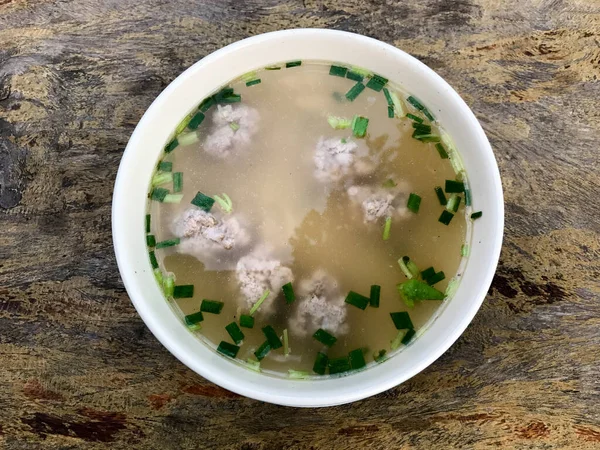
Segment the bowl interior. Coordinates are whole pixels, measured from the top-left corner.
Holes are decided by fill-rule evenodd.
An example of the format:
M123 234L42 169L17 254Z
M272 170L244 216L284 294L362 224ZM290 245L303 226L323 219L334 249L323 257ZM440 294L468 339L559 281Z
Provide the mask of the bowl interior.
M207 379L239 394L273 403L297 406L325 406L351 402L389 389L418 373L440 356L463 332L481 305L491 282L500 253L503 225L503 198L499 174L492 150L479 123L465 103L443 79L413 57L393 47L373 39L350 33L326 30L302 29L270 33L253 37L228 46L208 56L185 71L164 90L145 113L135 130L124 153L116 181L113 200L113 239L120 272L131 299L140 315L155 336L182 362ZM172 311L155 282L149 261L143 232L148 182L164 145L181 119L205 97L229 81L244 73L270 65L296 59L334 62L363 67L382 75L423 101L439 120L458 148L469 178L474 210L484 210L484 216L474 224L471 240L471 251L459 286L454 297L444 303L424 334L394 357L365 371L334 379L294 380L272 377L250 371L217 354L190 333Z

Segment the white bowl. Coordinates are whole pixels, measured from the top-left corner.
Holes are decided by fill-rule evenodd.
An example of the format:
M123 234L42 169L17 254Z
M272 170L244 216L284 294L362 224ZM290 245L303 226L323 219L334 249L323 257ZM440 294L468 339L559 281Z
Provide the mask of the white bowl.
M142 117L125 150L118 172L113 196L112 227L115 252L123 282L137 311L157 339L185 365L212 382L241 395L276 404L306 407L337 405L365 398L396 386L420 372L442 355L466 328L478 310L492 281L501 249L504 216L502 188L498 168L490 145L478 121L463 100L441 77L416 59L395 47L361 35L321 29L296 29L263 34L234 43L209 55L185 71L160 94ZM190 333L171 309L154 279L147 252L144 231L147 189L158 158L170 135L182 118L204 98L229 81L247 72L278 63L297 59L335 62L364 67L382 75L423 101L434 113L453 140L462 157L472 191L473 209L484 211L483 217L474 222L470 253L461 282L455 295L444 303L426 331L409 346L384 363L344 377L304 380L285 379L253 372L218 354Z

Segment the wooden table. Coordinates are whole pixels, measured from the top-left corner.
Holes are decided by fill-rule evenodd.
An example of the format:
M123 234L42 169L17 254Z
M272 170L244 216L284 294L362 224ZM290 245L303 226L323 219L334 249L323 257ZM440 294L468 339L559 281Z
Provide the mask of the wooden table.
M600 2L596 0L426 0L415 2L378 2L373 0L289 1L0 0L0 441L6 449L187 448L244 449L309 449L600 448L600 241L600 107ZM179 363L152 336L134 310L121 283L113 255L110 225L111 192L119 160L135 124L157 94L187 66L223 45L254 34L291 27L325 27L367 34L405 49L429 65L454 86L478 116L494 148L502 174L506 200L506 236L499 268L487 299L471 326L442 358L410 381L377 397L341 407L303 410L274 406L243 398L210 384Z

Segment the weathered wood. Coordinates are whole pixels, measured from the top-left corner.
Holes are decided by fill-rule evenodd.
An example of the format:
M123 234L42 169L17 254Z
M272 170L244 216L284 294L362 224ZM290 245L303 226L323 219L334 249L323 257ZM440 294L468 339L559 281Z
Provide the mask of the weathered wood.
M9 449L70 448L360 449L365 448L600 448L600 283L600 202L599 149L600 3L596 0L545 1L427 0L414 2L338 1L110 1L0 0L0 442ZM273 406L242 398L206 382L176 361L153 337L136 314L118 277L110 235L110 207L112 186L120 157L134 126L154 97L187 66L223 45L260 32L299 26L343 29L370 35L404 48L434 68L462 94L481 121L495 149L506 191L506 237L499 270L484 306L464 335L441 359L412 380L372 399L336 408L301 410Z

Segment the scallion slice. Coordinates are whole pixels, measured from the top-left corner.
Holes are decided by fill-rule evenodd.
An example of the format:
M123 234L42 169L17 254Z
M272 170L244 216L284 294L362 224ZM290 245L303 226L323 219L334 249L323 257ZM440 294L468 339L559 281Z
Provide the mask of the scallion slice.
M165 172L161 173L158 173L152 177L152 186L158 186L165 183L172 182L173 176L171 172Z
M183 198L183 194L167 194L163 200L163 203L180 203Z
M470 250L470 248L468 244L463 244L461 247L461 255L462 257L466 257L469 256Z
M454 216L455 215L446 210L444 210L440 216L438 220L440 222L444 224L445 225L449 225L449 224Z
M174 173L173 174L173 191L174 193L178 193L182 191L183 187L183 173L181 172L176 172Z
M423 109L422 112L428 120L432 122L435 121L435 118L428 109Z
M249 312L250 316L253 316L256 311L257 311L268 296L270 294L270 290L267 289L252 307Z
M407 208L414 213L418 213L420 206L421 201L421 197L418 195L414 193L410 193L407 204Z
M383 240L389 240L391 233L392 217L387 216L386 219L384 226L383 234L382 236Z
M360 74L352 70L348 70L346 74L346 78L347 78L354 81L361 82L362 82L364 78L363 75Z
M407 256L404 256L397 261L402 271L406 276L406 277L410 279L418 277L419 273L419 270L416 264Z
M254 354L259 362L260 361L271 351L271 348L268 341L265 341L254 353Z
M447 200L444 193L443 189L439 186L438 186L433 190L435 190L437 197L440 203L440 205L444 206L447 204Z
M445 275L443 271L440 271L424 280L431 286L444 279L445 279Z
M292 369L288 369L288 377L291 379L305 379L309 377L309 373L304 371L300 371Z
M392 100L396 114L398 117L402 117L404 114L404 107L402 102L396 93L392 91L390 91L390 96Z
M462 197L456 194L452 194L448 200L447 204L446 205L446 210L453 213L457 213Z
M268 66L270 67L265 67L265 70L271 71L274 70L281 70L281 67L277 66Z
M148 247L155 247L156 243L155 236L153 235L147 235L146 238L146 242Z
M293 287L291 282L289 282L282 286L282 290L284 294L286 301L287 304L290 304L294 302L296 297L294 292Z
M164 281L163 275L160 269L159 268L155 268L153 271L154 276L159 286L162 286Z
M179 245L180 241L180 238L173 238L156 243L155 249L159 249Z
M333 65L330 68L329 75L341 77L345 77L348 69L345 67Z
M321 352L318 352L312 369L314 372L320 375L324 375L326 371L328 364L328 359L327 355Z
M283 345L279 337L272 326L268 325L264 327L263 326L262 330L272 350L273 349L274 350L282 347Z
M410 329L414 328L413 324L411 320L408 312L394 312L390 314L395 326L397 330L406 329Z
M360 82L357 82L345 95L346 99L350 101L354 101L358 96L365 88L365 85Z
M445 183L445 192L448 193L460 193L464 192L465 188L465 186L463 182L454 180L446 180Z
M153 269L157 269L158 268L158 264L156 256L154 251L150 251L152 252L149 252L149 258Z
M260 366L260 362L256 360L249 358L246 361L246 362L248 369L258 372L260 372L261 371Z
M388 106L394 107L394 103L392 98L390 94L390 92L387 88L383 88L384 95L386 99Z
M198 108L200 111L205 112L209 110L215 103L215 100L213 96L210 96L202 101Z
M172 171L173 162L164 161L160 161L162 162L159 162L158 167L157 167L159 171L170 172Z
M289 330L285 329L283 331L283 345L284 349L283 351L285 356L288 356L290 353L289 340L288 331Z
M439 154L442 159L448 159L449 157L449 156L445 148L442 143L437 143L435 146L435 147Z
M337 340L337 338L321 328L320 328L313 334L313 338L325 345L329 347L331 347Z
M150 214L146 214L145 219L145 229L146 233L150 233L151 229L151 216Z
M232 358L236 357L240 347L237 346L232 344L222 340L217 349L218 352L223 354Z
M348 356L342 357L333 359L329 359L328 363L329 371L330 375L346 372L352 369Z
M209 313L214 314L220 314L223 308L224 304L223 302L219 301L204 299L203 299L200 306L200 311Z
M373 75L368 82L366 86L367 87L376 91L376 92L380 92L384 86L385 86L388 81L389 80L379 75Z
M438 142L440 141L440 137L436 135L430 134L420 134L416 129L412 136L414 138L420 141L425 143L428 142Z
M199 191L191 202L194 205L207 212L209 212L215 202L216 201L212 198L206 195Z
M172 298L173 296L175 285L175 279L173 275L172 274L167 276L166 276L163 281L163 289L164 295L168 298Z
M353 291L350 291L346 297L345 302L356 307L360 309L365 310L369 303L370 299L364 296Z
M421 272L421 278L426 281L431 277L435 275L436 272L434 268L433 267L429 267Z
M417 116L407 112L406 117L418 123L423 123L423 119Z
M256 85L261 83L261 79L259 78L258 78L246 82L246 86L248 87Z
M423 281L414 278L400 284L396 285L400 296L407 306L412 307L415 301L428 300L444 300L444 293L434 288Z
M175 138L166 145L164 149L165 153L169 153L173 151L179 144L178 140L179 139Z
M197 325L204 320L203 313L200 311L185 316L184 319L185 322L188 327L194 327L198 329Z
M403 338L406 334L408 330L400 330L394 339L394 340L391 341L391 345L390 346L391 350L395 350L400 347Z
M180 145L185 146L193 144L199 141L199 137L197 132L196 131L192 131L184 134L181 134L178 138Z
M354 116L352 123L352 130L355 137L361 138L365 137L367 129L369 123L369 119L365 117L359 116Z
M204 121L205 117L204 113L202 111L198 111L193 117L190 121L188 125L188 127L192 130L196 130L203 121Z
M388 106L388 118L394 118L394 110L393 106Z
M236 322L232 322L225 326L226 330L236 345L239 345L243 340L245 336L239 327Z
M417 131L419 135L430 134L432 129L430 125L428 125L416 122L412 122L412 126L415 130L415 134Z
M352 124L351 120L346 118L329 115L327 118L327 120L330 126L334 129L345 129L349 128Z
M370 296L369 298L370 302L370 306L373 307L378 308L380 303L380 295L381 287L378 285L372 285L370 289Z
M467 206L471 206L472 198L470 189L465 188L465 193L464 191L465 197L465 205Z
M420 103L420 101L415 98L416 97L410 96L407 99L408 103L409 103L414 107L417 109L423 111L421 110L425 109L424 105Z
M254 319L252 316L243 314L240 317L239 322L241 327L249 328L253 328L254 326Z
M194 293L194 285L176 285L175 287L174 285L173 296L175 298L192 298Z
M482 217L482 211L479 211L472 213L471 216L470 216L472 220L475 220L481 217Z
M409 329L403 337L401 341L401 342L403 345L407 345L412 339L415 335L416 333L414 329Z
M218 203L221 208L226 214L230 214L232 211L233 207L232 202L229 196L225 193L222 194L223 198L222 198L218 195L214 195L214 200Z
M386 355L387 351L384 349L382 349L373 355L374 360L379 363L380 363L386 360L387 359L385 355Z
M363 350L359 348L349 352L348 356L349 362L350 360L350 365L353 370L358 370L366 367L366 362L364 357Z
M291 68L300 66L303 63L300 60L296 61L286 62L286 68Z

